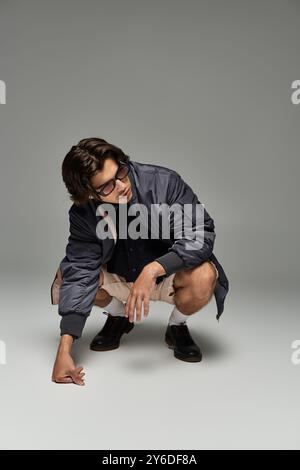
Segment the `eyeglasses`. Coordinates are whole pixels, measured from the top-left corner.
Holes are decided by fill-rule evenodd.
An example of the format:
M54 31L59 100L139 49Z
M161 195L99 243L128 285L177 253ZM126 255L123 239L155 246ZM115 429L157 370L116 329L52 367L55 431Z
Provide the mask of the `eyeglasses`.
M119 165L119 167L114 178L113 178L96 190L94 189L95 193L99 196L108 196L115 188L117 179L121 180L125 179L128 174L130 169L128 165L120 160Z

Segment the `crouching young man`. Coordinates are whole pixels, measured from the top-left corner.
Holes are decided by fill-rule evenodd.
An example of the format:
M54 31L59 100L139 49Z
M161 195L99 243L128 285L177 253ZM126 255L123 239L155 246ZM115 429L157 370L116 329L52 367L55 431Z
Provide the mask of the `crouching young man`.
M58 383L73 383L84 386L84 371L74 363L71 353L72 343L81 337L86 320L93 306L104 308L107 318L103 327L90 344L90 348L95 351L105 351L118 348L123 334L132 331L135 323L148 316L150 300L166 302L174 306L165 333L165 341L177 359L189 362L199 362L202 358L200 347L194 342L187 325L189 317L203 308L214 295L216 300L218 320L224 309L224 302L229 289L228 280L221 265L213 253L215 236L214 222L190 187L176 171L162 166L135 162L119 148L99 138L90 138L82 140L69 151L62 164L62 177L73 203L69 211L70 233L65 256L60 264L51 287L52 304L57 304L61 318L61 338L52 374L52 380ZM162 206L162 215L167 212L168 227L161 227L158 212ZM171 215L168 209L173 207L183 214L183 220L175 214ZM187 221L189 236L182 228L182 220ZM202 209L202 218L197 217L199 207ZM192 208L190 212L184 213L186 207Z

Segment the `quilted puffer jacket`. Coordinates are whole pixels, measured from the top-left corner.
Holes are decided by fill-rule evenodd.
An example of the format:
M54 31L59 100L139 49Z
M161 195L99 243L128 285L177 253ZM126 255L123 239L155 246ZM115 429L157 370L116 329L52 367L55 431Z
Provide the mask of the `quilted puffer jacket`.
M58 306L58 313L62 317L60 326L62 334L70 334L76 339L82 335L82 331L93 306L99 283L101 266L109 261L112 256L116 240L116 232L114 223L107 213L103 210L104 204L91 198L86 204L79 206L73 204L69 210L70 231L65 255L60 263L51 286L51 303ZM221 315L224 309L224 302L229 289L229 283L223 268L213 252L215 237L215 228L213 220L204 207L203 226L199 227L194 219L196 211L193 211L193 231L202 230L202 242L200 250L196 244L194 249L186 249L186 241L190 244L199 243L196 236L195 240L173 237L176 232L175 222L171 223L170 239L163 238L166 248L166 253L155 259L162 264L166 271L165 277L184 269L194 267L208 260L212 261L215 265L219 274L214 293L217 307L217 320ZM130 169L129 176L132 188L132 199L128 202L132 204L139 203L145 205L148 211L151 215L151 205L164 203L170 206L174 204L201 204L197 197L191 188L176 171L162 166L150 164L143 164L129 160ZM104 239L97 237L96 225L105 216L112 236Z

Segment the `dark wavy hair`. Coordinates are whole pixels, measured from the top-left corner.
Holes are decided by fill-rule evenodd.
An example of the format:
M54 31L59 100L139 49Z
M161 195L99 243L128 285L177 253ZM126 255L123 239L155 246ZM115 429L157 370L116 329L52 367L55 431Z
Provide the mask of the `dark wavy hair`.
M70 199L77 205L82 205L87 202L93 190L89 179L97 172L103 170L104 161L108 158L113 158L118 163L121 161L128 163L131 157L125 154L120 148L100 138L87 138L79 141L77 145L73 146L64 158L62 165L62 177L66 187L70 195Z

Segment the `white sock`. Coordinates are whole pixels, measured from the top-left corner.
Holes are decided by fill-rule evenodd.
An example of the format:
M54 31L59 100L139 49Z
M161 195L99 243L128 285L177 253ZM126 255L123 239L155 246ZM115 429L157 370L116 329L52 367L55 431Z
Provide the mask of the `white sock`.
M117 297L112 297L112 299L109 304L105 307L104 308L105 311L114 316L125 316L125 308L123 302L116 298Z
M189 315L184 314L178 310L176 306L175 305L169 319L169 325L180 325L178 324L186 323L187 318L188 320Z

